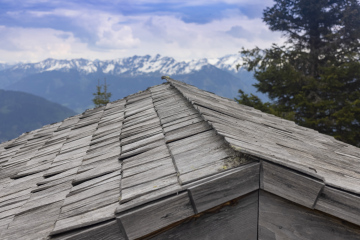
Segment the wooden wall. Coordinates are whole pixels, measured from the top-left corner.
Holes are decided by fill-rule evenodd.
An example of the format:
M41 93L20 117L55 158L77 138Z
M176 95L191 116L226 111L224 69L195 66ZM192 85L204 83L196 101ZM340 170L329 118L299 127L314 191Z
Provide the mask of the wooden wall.
M304 239L325 240L360 240L360 227L316 210L312 210L262 190L259 190L259 239L262 240Z
M237 199L236 204L222 207L222 208L215 212L211 211L203 214L197 218L193 218L186 222L185 222L178 226L158 235L150 239L183 239L190 240L194 239L219 240L237 240L241 239L250 240L257 239L258 191L255 191Z

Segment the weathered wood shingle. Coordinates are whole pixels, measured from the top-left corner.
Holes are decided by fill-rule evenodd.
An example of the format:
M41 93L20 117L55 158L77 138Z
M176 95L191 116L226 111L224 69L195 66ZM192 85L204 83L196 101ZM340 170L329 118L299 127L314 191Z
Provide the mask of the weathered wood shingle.
M196 239L203 237L218 239L216 233L231 239L241 235L248 239L276 238L276 234L287 234L267 222L272 216L262 208L281 210L280 201L288 205L292 212L300 214L294 218L300 221L307 216L298 212L302 207L315 219L320 219L322 231L327 231L332 227L340 227L340 232L356 239L356 226L360 226L360 171L360 150L315 131L237 103L178 81L166 78L168 82L110 103L103 107L88 110L84 113L24 134L13 140L0 144L0 239L96 239L97 235L110 239L133 239L146 236L155 238ZM283 225L297 231L297 222L290 221ZM343 228L339 222L336 218L347 221ZM279 225L283 222L275 218Z

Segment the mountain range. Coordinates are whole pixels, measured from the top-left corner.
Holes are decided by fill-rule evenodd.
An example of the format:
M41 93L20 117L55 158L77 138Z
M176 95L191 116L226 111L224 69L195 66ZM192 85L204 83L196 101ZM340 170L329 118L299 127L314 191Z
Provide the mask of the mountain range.
M221 58L192 60L188 61L177 61L173 58L157 55L153 57L147 56L136 56L105 61L81 59L63 60L49 59L36 63L21 63L10 66L5 64L0 64L0 88L10 90L26 92L43 97L49 100L70 108L79 113L88 108L93 107L92 98L99 80L101 85L105 77L109 86L109 90L112 94L112 101L161 83L161 76L165 75L228 98L233 98L237 96L238 89L242 89L247 93L255 93L256 89L251 85L255 83L254 74L241 69L236 71L236 64L242 61L239 55L228 55ZM257 93L263 100L267 100L266 96Z

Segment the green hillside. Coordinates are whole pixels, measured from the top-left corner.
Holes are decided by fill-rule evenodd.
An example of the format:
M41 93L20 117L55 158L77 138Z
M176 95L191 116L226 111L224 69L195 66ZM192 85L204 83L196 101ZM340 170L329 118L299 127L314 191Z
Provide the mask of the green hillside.
M44 125L61 121L68 117L76 114L75 112L56 103L51 102L43 98L30 94L22 92L0 90L0 142L12 139L17 137L23 133L42 127Z

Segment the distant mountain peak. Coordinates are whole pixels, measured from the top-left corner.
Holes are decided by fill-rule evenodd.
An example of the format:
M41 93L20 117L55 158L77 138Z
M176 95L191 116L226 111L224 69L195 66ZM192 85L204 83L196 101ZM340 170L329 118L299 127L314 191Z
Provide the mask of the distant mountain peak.
M20 63L8 68L8 71L22 71L30 73L39 73L49 71L60 71L67 72L74 69L82 74L88 74L98 72L115 75L119 75L124 74L134 76L146 75L153 73L158 73L164 75L177 75L188 74L195 71L199 71L203 66L212 65L223 70L231 72L236 72L236 64L240 62L240 55L229 55L219 58L213 58L209 59L205 58L187 61L177 61L173 58L158 54L153 57L149 55L141 56L135 56L110 60L88 60L83 58L67 60L60 60L49 58L37 63Z

